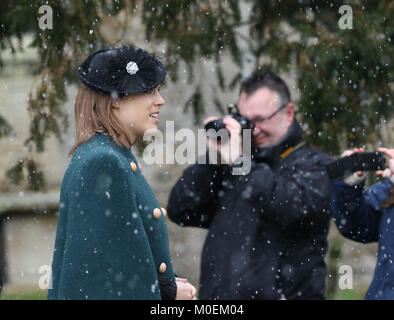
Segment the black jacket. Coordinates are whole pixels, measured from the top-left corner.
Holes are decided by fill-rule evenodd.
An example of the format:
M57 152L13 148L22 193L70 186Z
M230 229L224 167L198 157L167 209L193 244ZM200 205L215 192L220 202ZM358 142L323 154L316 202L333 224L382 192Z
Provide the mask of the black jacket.
M167 209L170 219L182 226L191 226L209 229L202 253L199 299L281 299L324 299L326 269L324 259L327 249L327 237L330 215L329 209L330 191L330 183L323 165L330 160L328 156L303 144L302 131L296 119L287 134L281 142L271 147L254 149L250 174L242 176L232 175L229 165L210 165L196 164L186 168L182 176L172 190ZM297 148L281 160L280 155L291 147Z

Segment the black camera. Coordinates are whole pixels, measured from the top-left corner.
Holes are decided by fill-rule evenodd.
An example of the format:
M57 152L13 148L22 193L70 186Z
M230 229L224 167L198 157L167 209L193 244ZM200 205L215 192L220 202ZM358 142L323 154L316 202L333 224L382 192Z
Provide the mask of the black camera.
M253 130L255 125L253 121L241 115L239 112L236 104L228 104L227 109L228 107L228 115L226 116L229 116L233 118L240 123L241 127L241 135L243 130L248 129L249 129ZM219 119L213 120L205 124L204 128L207 132L207 136L212 139L217 139L221 140L222 136L214 134L213 136L209 135L208 131L209 129L213 129L216 134L220 129L226 129L226 128L223 122L223 118ZM226 141L221 141L224 142Z
M355 153L349 156L342 157L327 164L326 166L326 170L329 178L332 180L343 178L355 172L360 171L369 171L384 170L386 162L384 155L380 152L362 152L360 153Z

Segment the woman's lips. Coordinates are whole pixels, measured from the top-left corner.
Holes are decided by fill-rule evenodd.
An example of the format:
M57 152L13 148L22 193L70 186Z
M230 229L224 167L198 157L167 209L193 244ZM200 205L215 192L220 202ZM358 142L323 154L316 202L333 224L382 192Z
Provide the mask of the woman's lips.
M157 123L159 123L160 120L158 116L159 116L159 113L152 113L154 114L150 114L149 117L155 121Z

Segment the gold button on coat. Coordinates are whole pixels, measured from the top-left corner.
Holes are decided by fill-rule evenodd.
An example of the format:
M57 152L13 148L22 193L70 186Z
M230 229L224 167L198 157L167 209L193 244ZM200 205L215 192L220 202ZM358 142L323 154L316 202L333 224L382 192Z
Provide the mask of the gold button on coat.
M159 271L160 273L164 273L166 270L166 265L163 261L163 263L161 263L159 267Z
M157 219L159 219L161 215L161 210L159 208L155 208L153 211L153 216Z
M130 162L130 166L133 172L136 172L137 168L137 166L134 162Z
M164 216L167 216L167 212L165 208L161 208L162 211Z

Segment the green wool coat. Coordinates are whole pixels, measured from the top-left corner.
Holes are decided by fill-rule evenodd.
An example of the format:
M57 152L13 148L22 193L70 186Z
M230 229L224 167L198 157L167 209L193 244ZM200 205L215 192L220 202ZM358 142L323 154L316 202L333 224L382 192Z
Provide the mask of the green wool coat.
M62 182L58 222L52 266L52 286L48 292L48 299L162 299L158 282L159 277L175 280L169 249L168 235L164 213L138 166L137 160L129 149L120 147L106 135L96 134L93 138L79 147L74 154Z

